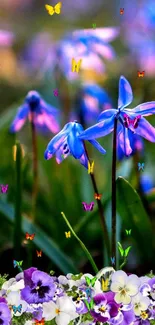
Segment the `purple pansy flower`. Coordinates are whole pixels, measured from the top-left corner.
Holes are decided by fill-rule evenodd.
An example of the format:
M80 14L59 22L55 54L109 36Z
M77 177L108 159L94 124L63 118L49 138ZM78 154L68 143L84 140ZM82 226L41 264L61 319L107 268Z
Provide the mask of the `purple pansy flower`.
M9 325L11 320L11 314L10 310L5 302L6 302L4 298L1 298L0 301L0 324L3 325Z
M122 304L119 308L119 309L118 313L116 317L112 317L110 321L110 324L113 325L131 325L134 320L135 320L135 316L134 312L132 308L133 307L132 304L124 305Z
M129 156L132 152L132 148L131 148L129 136L128 134L129 130L133 133L141 136L152 142L155 142L155 128L142 116L147 116L151 115L155 113L155 101L144 103L139 105L133 109L126 109L125 107L129 105L133 101L133 96L131 87L129 83L125 78L126 77L121 76L119 82L119 88L118 109L110 109L102 112L99 116L97 124L87 129L79 135L79 139L88 140L98 138L106 135L112 132L114 128L114 121L116 117L120 123L120 125L118 125L118 129L119 133L117 131L118 139L121 148L125 155Z
M111 317L113 317L117 316L118 312L119 305L114 301L114 295L112 292L108 292L104 294L97 294L94 298L94 306L93 308L90 312L93 317L96 321L103 322L103 323L110 320Z
M31 268L29 269L24 271L24 274L25 288L21 290L21 295L22 299L29 303L41 303L50 301L53 297L56 289L56 285L54 283L53 278L44 272L35 269L35 268Z
M31 121L33 115L33 120L35 125L38 130L45 132L50 131L56 134L59 130L59 125L57 120L57 116L60 112L55 108L49 104L45 102L37 91L29 91L26 97L23 105L19 107L17 114L14 120L11 125L10 130L12 132L18 132L22 127L26 121L27 117Z
M74 158L79 160L81 164L88 168L88 159L85 150L83 142L78 137L78 135L82 133L83 129L82 125L76 122L68 122L64 127L49 143L46 150L44 154L45 159L49 159L56 155L56 160L59 165L64 159L70 155L72 155ZM93 145L103 154L107 153L106 152L99 143L95 140L90 140L89 142Z

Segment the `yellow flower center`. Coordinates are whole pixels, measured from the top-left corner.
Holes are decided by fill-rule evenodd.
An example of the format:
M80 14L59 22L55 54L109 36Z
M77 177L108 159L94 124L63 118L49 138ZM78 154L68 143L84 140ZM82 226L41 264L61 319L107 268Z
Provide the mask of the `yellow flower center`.
M148 318L148 314L144 311L142 311L140 316L141 316L142 319L147 319Z
M38 286L37 285L36 290L39 290L41 288Z
M103 306L99 308L99 311L104 312L106 311L106 307Z
M61 312L59 311L61 310L57 309L55 310L56 314L59 314Z

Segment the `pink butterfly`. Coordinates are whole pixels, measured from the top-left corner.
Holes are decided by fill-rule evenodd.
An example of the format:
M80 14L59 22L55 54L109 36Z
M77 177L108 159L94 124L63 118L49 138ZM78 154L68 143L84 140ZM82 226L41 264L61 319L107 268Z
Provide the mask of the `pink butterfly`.
M1 193L7 193L8 189L8 184L5 185L1 184L0 183L1 189Z
M89 204L85 203L87 202L82 202L84 210L87 211L92 211L94 206L94 202L92 202Z
M124 114L124 125L127 129L131 124L134 128L134 129L138 127L138 123L141 117L141 115L139 115L133 119L132 119L126 114Z

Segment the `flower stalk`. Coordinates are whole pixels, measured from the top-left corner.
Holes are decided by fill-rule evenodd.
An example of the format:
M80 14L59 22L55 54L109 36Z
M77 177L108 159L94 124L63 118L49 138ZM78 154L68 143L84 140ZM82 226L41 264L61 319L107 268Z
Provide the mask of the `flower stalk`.
M115 118L114 121L114 126L113 143L113 149L112 166L112 234L111 251L111 256L115 256L115 260L113 266L115 269L116 267L116 154L117 136L117 118Z
M32 141L32 145L33 163L33 181L32 198L32 221L35 221L36 213L36 205L38 190L38 155L37 144L37 140L36 129L34 121L34 115L31 109L31 123Z
M91 255L85 245L81 240L76 234L73 229L68 220L63 212L61 212L61 214L66 223L73 235L77 240L79 242L87 257L90 262L95 273L95 274L98 273L99 270L98 269Z
M107 254L110 262L110 241L107 227L104 215L104 212L102 204L100 200L97 200L98 209L100 218L101 225L104 235L105 243L107 251ZM94 194L97 193L95 194L99 195L99 193L97 185L94 174L94 172L91 172L90 175L91 180L94 190ZM86 155L89 162L90 162L88 154L84 141L83 140Z

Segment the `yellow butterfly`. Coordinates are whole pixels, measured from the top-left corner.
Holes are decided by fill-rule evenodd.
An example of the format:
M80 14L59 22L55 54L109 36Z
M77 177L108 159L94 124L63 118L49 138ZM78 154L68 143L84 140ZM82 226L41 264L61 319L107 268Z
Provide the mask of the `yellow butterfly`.
M46 4L45 3L45 7L47 11L49 14L50 15L52 16L54 13L59 14L60 14L61 10L62 3L60 2L58 3L54 6L54 7L50 5Z
M73 57L72 62L72 72L77 72L78 74L82 60L81 58L77 63Z
M105 292L110 290L111 280L112 275L115 271L113 267L106 267L102 269L100 269L102 270L98 272L96 276L99 281L100 281L101 285L101 290Z
M71 236L71 232L69 231L67 232L65 232L65 234L66 238L70 238Z
M92 165L88 160L88 174L93 174L94 165L94 161L93 160Z

